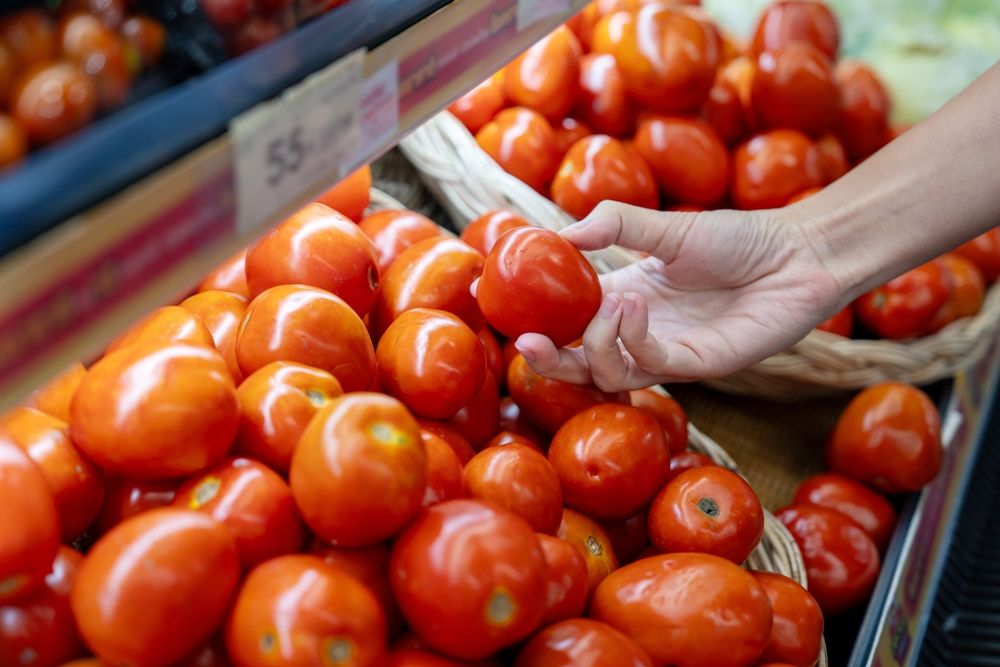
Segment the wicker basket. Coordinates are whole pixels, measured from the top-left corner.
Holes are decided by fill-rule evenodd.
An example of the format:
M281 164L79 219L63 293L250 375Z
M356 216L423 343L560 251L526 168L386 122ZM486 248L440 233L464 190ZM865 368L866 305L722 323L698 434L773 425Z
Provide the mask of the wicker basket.
M1000 326L1000 283L990 289L980 314L955 322L936 334L909 342L847 339L823 332L814 332L787 350L735 375L707 382L712 386L732 393L779 398L798 398L858 389L880 382L894 380L923 385L951 376L979 360ZM569 214L497 165L478 145L466 128L448 112L440 113L403 140L400 148L460 228L489 210L503 208L514 210L539 226L558 230L576 221ZM587 254L600 274L635 262L637 255L626 249L615 247Z

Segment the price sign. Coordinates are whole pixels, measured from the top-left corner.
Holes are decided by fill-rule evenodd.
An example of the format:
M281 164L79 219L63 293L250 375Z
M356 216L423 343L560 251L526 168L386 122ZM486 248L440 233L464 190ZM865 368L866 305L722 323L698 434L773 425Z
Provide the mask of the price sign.
M237 221L239 231L244 232L258 228L291 203L346 175L361 144L361 100L363 51L357 51L284 92L281 98L266 103L236 118L231 125L236 173Z
M521 31L543 20L560 15L568 15L571 9L571 0L518 0L517 7L517 30Z

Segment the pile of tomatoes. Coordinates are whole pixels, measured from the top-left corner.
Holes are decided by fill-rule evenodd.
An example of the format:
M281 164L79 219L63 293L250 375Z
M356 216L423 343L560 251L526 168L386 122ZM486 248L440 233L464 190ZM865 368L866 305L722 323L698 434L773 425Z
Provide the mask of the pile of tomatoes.
M300 0L296 2L289 0L199 0L201 6L211 23L221 34L231 55L240 55L277 38L289 28L307 19L346 3L348 0Z

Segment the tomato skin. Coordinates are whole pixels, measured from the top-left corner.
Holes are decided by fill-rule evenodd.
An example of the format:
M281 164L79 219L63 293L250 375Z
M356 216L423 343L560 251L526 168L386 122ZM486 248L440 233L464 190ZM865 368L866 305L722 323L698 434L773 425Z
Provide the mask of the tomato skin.
M613 572L598 586L591 603L591 615L624 633L649 653L655 665L675 665L679 667L735 667L753 664L765 647L772 625L771 608L764 590L749 573L727 560L706 554L676 553L642 559ZM699 581L699 586L692 586L691 581Z
M820 154L820 161L824 184L828 184L834 181L849 171L850 167L844 147L835 134L827 133L815 141Z
M119 477L114 477L107 480L105 498L95 525L97 535L103 535L128 518L153 509L169 506L173 500L180 482L175 480L137 480Z
M540 193L544 195L559 165L559 155L553 129L543 115L525 107L513 107L500 112L476 133L475 138L480 147L502 168Z
M805 504L821 506L841 512L850 518L865 530L882 553L888 545L895 527L896 517L895 509L885 497L854 480L836 473L824 473L811 476L802 481L795 493L792 503L799 505Z
M40 9L24 9L4 16L0 22L0 41L4 42L17 66L22 69L32 65L50 61L58 55L58 46L56 42L53 22L47 13Z
M607 534L612 545L613 550L622 563L628 563L633 561L644 551L651 546L648 531L648 513L644 510L633 516L623 520L603 521L600 524Z
M381 667L387 652L385 615L373 593L356 578L315 556L305 555L285 555L261 564L250 573L241 587L226 628L226 646L235 667L261 667L265 666L310 667L340 663L369 667Z
M940 330L955 320L976 315L980 310L985 297L985 282L980 271L973 263L961 256L949 253L937 258L944 270L952 287L952 293L946 302L935 314L928 327L928 332L932 333Z
M806 42L817 48L832 60L836 59L839 46L839 26L836 16L824 2L813 0L780 0L769 5L759 18L751 44L751 54L756 57L765 50L772 49L794 42Z
M427 481L421 507L427 507L434 504L448 500L466 497L466 491L462 463L457 455L451 447L444 439L421 427L420 436L425 448L427 460Z
M391 536L401 529L420 508L426 485L426 455L416 422L401 403L390 397L378 394L357 392L334 399L316 414L303 433L293 456L290 474L292 492L305 521L320 538L340 546L351 547L368 546Z
M614 137L621 137L629 133L634 123L635 111L627 93L625 81L613 55L593 53L584 56L580 63L580 90L574 113L585 123L596 132Z
M384 332L376 351L381 385L387 393L402 401L415 415L432 419L449 419L470 402L483 385L487 374L485 352L475 332L456 316L444 311L420 308L401 313Z
M506 367L504 362L502 350L496 336L488 326L484 326L477 331L477 337L478 337L485 356L488 371L493 377L498 387L502 386L505 378Z
M222 622L238 583L239 560L235 543L227 529L202 513L164 507L136 516L122 523L98 541L80 567L71 595L72 608L82 636L88 645L101 659L114 664L139 664L150 667L166 667L186 656L205 643Z
M389 655L384 667L499 667L500 663L493 660L475 661L477 662L456 661L419 648L396 647Z
M78 65L69 61L57 61L49 63L41 63L23 72L15 81L9 98L11 115L15 118L34 144L48 144L75 132L91 122L97 113L99 100L98 91L93 79Z
M937 260L932 260L893 279L884 285L862 295L855 303L856 314L863 324L882 338L895 340L911 338L922 335L927 329L938 310L946 303L953 290L942 263Z
M210 642L197 650L187 658L171 667L231 667L231 664L226 654L222 641L219 637L214 637ZM93 667L102 667L100 664Z
M463 473L466 488L471 496L491 502L524 518L537 533L555 534L561 522L563 495L556 472L544 455L529 447L512 444L502 447L487 447L466 464Z
M849 305L839 311L831 317L820 324L816 326L817 329L842 336L846 338L850 338L853 328L854 317L853 308Z
M178 306L166 306L156 309L132 326L110 343L106 348L105 355L134 345L168 343L173 342L204 346L215 349L215 342L212 334L201 318L188 309Z
M447 107L448 111L458 118L470 133L474 135L498 113L503 109L507 101L504 81L505 77L505 70L501 70L462 95Z
M793 42L759 53L752 88L751 99L755 115L765 127L794 129L813 136L821 134L829 128L836 119L839 108L839 90L834 78L830 59L816 47L806 42Z
M973 263L981 272L987 284L995 282L1000 275L1000 228L994 228L955 249L954 254L961 256Z
M685 451L688 445L688 417L682 406L673 398L647 388L629 392L629 400L631 405L644 411L653 416L659 423L663 431L666 444L672 456Z
M575 35L565 26L559 26L514 59L505 69L505 90L507 98L515 105L531 108L546 117L550 122L560 120L567 115L575 100L578 92L582 49Z
M524 333L532 332L544 334L560 347L579 338L600 307L601 289L596 273L581 253L570 243L554 232L531 227L513 229L500 238L487 257L478 286L478 302L483 314L492 326L508 337L515 338Z
M379 273L384 273L395 259L407 248L421 240L443 236L441 228L430 219L414 211L386 209L374 212L361 220L357 227L373 242L377 255Z
M481 387L469 403L458 411L446 424L465 438L476 451L482 450L499 429L499 390L492 374L486 373Z
M248 376L273 361L293 361L312 366L332 374L340 383L345 392L369 390L376 378L375 351L364 323L345 301L322 289L299 285L282 285L265 291L253 300L248 307L237 336L236 353L241 370ZM330 336L329 331L336 331L338 336Z
M495 447L500 447L510 445L517 445L527 447L536 451L544 455L546 453L537 442L521 434L506 430L502 430L487 443L486 448Z
M425 431L442 439L452 450L456 455L463 466L472 459L476 452L466 438L454 428L444 423L419 418L418 423L422 432Z
M685 471L706 466L713 466L717 464L709 457L703 454L693 451L687 450L676 455L672 454L670 462L670 468L667 479L668 483Z
M715 80L703 107L702 114L705 120L725 144L731 145L741 141L757 129L759 124L753 112L751 101L752 84L756 71L756 61L740 55L719 68Z
M583 514L564 508L560 525L556 536L576 547L583 556L586 564L588 575L588 590L591 595L603 579L611 572L618 568L619 562L607 533L597 522Z
M68 422L70 418L70 407L73 396L86 374L86 370L81 363L76 362L53 379L34 392L25 403L26 407L31 407L62 420Z
M747 210L782 207L790 197L805 189L822 185L823 179L819 152L814 142L799 131L780 129L759 134L738 147L734 153L731 197L738 208Z
M538 534L537 539L545 560L547 581L547 594L545 610L542 620L543 625L582 615L588 598L588 574L586 562L577 547L565 541L547 534Z
M356 222L361 221L370 203L370 191L372 184L371 170L369 165L364 165L353 172L317 198L316 202L324 205L338 212Z
M529 635L541 620L546 600L546 575L544 555L531 528L523 519L492 504L470 500L453 500L427 508L397 539L393 547L390 572L393 588L401 608L412 629L433 648L458 658L481 659Z
M783 575L767 572L752 572L753 576L764 589L771 604L773 622L769 640L762 656L761 661L786 662L793 664L814 665L819 658L822 646L824 619L818 603L808 591L795 581Z
M329 565L335 566L355 578L366 586L376 598L385 613L389 636L395 635L403 626L403 620L392 592L389 576L390 551L388 546L382 543L359 549L349 549L341 548L316 540L309 553L320 558Z
M544 434L523 415L520 408L509 395L501 399L499 408L500 416L498 437L505 432L510 432L520 436L534 443L541 449L543 445L546 450L550 438Z
M625 144L607 135L595 134L580 140L568 150L559 167L551 186L552 199L568 213L577 218L586 217L601 201L612 200L647 208L656 208L658 200L655 184L649 166L641 156Z
M492 249L498 239L506 232L518 227L527 227L531 225L523 217L511 211L503 209L497 209L486 213L469 223L462 231L460 236L461 240L477 250L485 257Z
M554 436L549 449L549 459L558 474L567 505L592 517L604 519L623 519L633 516L649 503L664 484L669 468L669 453L658 421L645 411L625 405L609 403L597 405L582 411L567 421Z
M563 119L553 126L553 131L555 136L557 152L561 161L575 143L589 136L594 133L587 126L575 119L567 117Z
M215 346L225 359L235 383L240 384L244 378L236 358L235 344L237 332L249 302L247 298L230 292L220 291L204 291L190 297L181 302L180 306L186 309L202 321L209 330Z
M653 667L653 663L647 654L625 635L605 623L583 618L572 618L552 625L540 632L522 649L514 663L514 667Z
M870 67L856 60L843 60L836 65L834 73L841 90L841 100L840 111L835 130L849 157L855 162L859 162L881 148L889 139L888 117L892 100L877 75Z
M786 526L801 550L806 567L811 593L825 614L834 614L855 606L867 600L873 589L879 572L880 561L877 547L861 527L845 515L827 508L810 505L792 505L776 513L776 517Z
M198 287L199 292L215 290L231 292L250 299L250 295L246 280L245 261L247 249L243 249L215 268Z
M657 115L647 115L640 121L635 138L636 150L650 165L662 192L673 200L703 205L713 205L724 197L728 188L730 177L729 156L725 146L709 125L698 119Z
M830 469L888 493L902 493L916 491L932 480L940 468L942 456L939 412L927 395L918 388L903 383L889 382L870 387L857 394L838 419L827 445L826 457Z
M143 67L148 68L154 67L161 61L166 44L166 29L160 22L141 15L133 15L124 20L121 26L120 33L132 50L139 54Z
M28 138L19 122L4 113L0 113L0 169L18 161L29 151ZM2 96L3 89L2 72L0 72L0 96ZM0 50L0 58L4 57ZM0 61L0 67L2 67L2 61Z

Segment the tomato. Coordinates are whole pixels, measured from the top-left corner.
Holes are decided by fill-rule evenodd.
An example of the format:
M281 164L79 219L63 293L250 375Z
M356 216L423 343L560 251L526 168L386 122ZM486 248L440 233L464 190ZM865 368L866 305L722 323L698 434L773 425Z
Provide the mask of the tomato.
M825 134L816 141L816 145L819 151L821 169L823 173L823 183L827 184L837 179L848 171L850 167L844 147L835 134Z
M83 556L72 548L60 546L50 571L45 578L45 588L22 602L13 604L0 604L0 662L4 665L34 665L40 667L55 667L83 654L84 648L78 634L70 606L69 596Z
M723 143L708 124L698 119L652 115L648 115L639 124L635 140L636 150L650 165L662 192L673 200L708 205L716 203L725 196L729 181L729 156Z
M626 636L605 623L583 618L573 618L552 625L540 632L522 649L514 663L514 667L653 667L653 663L645 652Z
M827 461L831 470L873 486L887 493L915 492L935 477L941 465L940 417L937 409L925 393L913 386L894 381L870 387L857 394L840 416L827 444Z
M626 519L610 521L606 520L601 522L602 527L608 535L615 553L622 562L631 562L650 546L647 512L644 510Z
M465 484L463 478L463 465L458 456L447 442L439 436L422 428L419 433L425 449L427 460L427 480L421 506L426 507L441 502L466 496Z
M8 14L0 20L0 39L10 51L17 68L22 70L31 66L50 61L58 55L58 47L53 23L49 16L41 9L25 9Z
M559 165L559 155L553 130L543 115L524 107L513 107L498 113L493 120L485 124L475 135L478 144L499 166L537 191L544 194Z
M789 206L793 204L809 198L822 191L823 188L819 187L812 187L798 193L789 198L785 205Z
M492 330L488 326L483 326L476 332L485 356L488 372L493 375L498 387L502 384L505 378L506 367L504 362L502 350L498 341Z
M507 101L504 82L505 71L501 70L462 95L446 108L474 135L496 115L505 106Z
M678 402L671 397L648 388L629 392L629 400L631 405L652 415L659 423L663 431L666 444L672 455L681 453L686 450L688 443L688 419L684 410Z
M855 303L856 314L861 323L880 337L890 339L906 339L922 335L927 329L935 315L951 296L953 289L943 264L937 260L932 260L893 279L884 285L862 295Z
M887 547L895 526L896 513L890 502L880 494L849 478L835 473L826 473L810 476L799 485L792 502L799 505L806 504L821 506L841 512L853 520L867 532L882 553Z
M575 100L579 86L581 46L572 32L564 26L559 26L515 58L505 69L505 95L514 105L528 107L540 113L551 121L558 121L567 115Z
M198 288L199 292L218 290L230 292L249 298L249 290L246 279L245 266L246 248L228 259L214 269Z
M128 9L133 4L128 0L68 0L60 5L60 11L69 12L85 11L99 17L108 28L115 29L120 27Z
M25 402L25 406L34 408L64 421L68 421L70 416L70 406L72 398L86 374L86 370L81 363L76 362L50 381L31 394Z
M232 667L226 654L221 638L215 637L207 644L203 646L188 657L172 667Z
M170 505L180 484L174 480L136 480L118 477L108 479L106 486L105 500L102 506L95 526L97 534L103 535L126 519L146 511Z
M229 28L235 28L249 17L252 7L252 0L200 0L200 5L210 20L216 27L224 29Z
M670 467L667 479L667 483L672 480L685 471L706 466L713 466L717 464L709 457L703 454L693 451L687 450L675 455L671 454Z
M759 125L753 113L751 102L752 85L756 70L756 62L741 56L727 63L719 69L702 111L704 118L721 140L727 144L733 144L746 138Z
M853 330L853 324L854 318L852 306L846 306L831 317L820 324L816 328L820 330L836 334L846 338L850 337Z
M816 47L806 42L792 42L761 52L757 58L757 65L752 87L751 99L755 115L765 127L794 129L815 136L827 130L837 118L839 106L839 90L834 78L830 59Z
M790 197L806 189L822 185L823 177L819 152L814 142L800 132L793 130L771 130L754 137L737 148L733 158L733 179L731 195L737 207L743 209L775 208L783 206Z
M212 333L199 316L187 309L179 306L166 306L156 309L116 338L106 348L105 355L134 345L176 342L216 348Z
M990 230L957 248L953 252L973 263L981 272L987 284L995 282L1000 275L1000 227Z
M530 447L512 444L501 447L487 447L466 464L463 474L466 488L471 496L492 502L524 518L536 532L555 534L561 521L563 495L556 472L545 456Z
M140 56L143 68L151 68L160 62L166 46L166 30L161 23L142 15L134 15L129 17L122 23L120 31L130 47Z
M241 55L277 39L283 33L283 29L276 19L260 16L251 16L227 34L226 39L228 50L232 56Z
M497 209L485 213L471 222L462 230L460 239L477 250L484 256L488 255L498 239L506 232L518 227L526 227L531 225L523 217L511 211L504 209Z
M584 557L588 574L588 590L591 594L607 575L618 568L619 562L608 535L598 523L588 517L565 507L556 537L574 545Z
M130 55L134 58L136 54L127 54L128 43L118 32L105 26L98 17L86 12L66 15L58 26L57 35L63 56L80 65L93 80L96 85L101 105L105 110L117 108L124 102L132 83L132 73L128 61Z
M580 219L589 214L601 201L612 200L647 208L657 208L658 198L652 174L644 159L628 146L606 135L591 135L574 144L566 154L552 183L552 199L568 213Z
M365 324L343 299L321 289L300 285L284 285L269 289L254 299L249 305L237 335L236 354L242 372L248 376L273 361L293 361L312 366L332 374L347 392L367 390L372 387L376 376L375 352Z
M397 647L389 655L384 667L499 667L500 663L496 661L490 660L471 662L453 660L420 648L404 647Z
M24 130L32 142L39 144L51 143L76 131L88 124L96 115L98 104L98 91L94 82L79 65L65 60L48 64L40 64L22 73L13 86L10 98L10 113Z
M530 526L524 519L495 505L472 500L452 500L426 509L397 539L393 547L390 574L394 592L409 626L433 648L456 658L481 659L532 634L540 621L546 605L546 569L544 555Z
M646 558L616 570L603 581L593 596L590 613L595 620L602 621L624 633L648 653L656 665L675 665L679 667L740 667L752 664L765 648L772 625L771 610L767 595L751 574L729 561L709 554L677 553Z
M795 581L783 575L769 572L753 572L753 576L764 589L771 604L773 622L770 637L761 659L763 661L781 661L802 665L813 665L818 661L822 646L824 619L818 603L808 591Z
M403 625L402 617L393 595L389 578L389 570L390 552L388 546L381 544L359 549L346 549L333 546L316 540L310 552L319 557L328 564L335 566L364 584L372 593L378 601L386 615L386 621L390 636L396 634Z
M375 212L363 218L358 226L373 242L378 258L378 270L383 274L395 259L407 248L419 241L442 236L442 229L430 219L414 211L385 209Z
M500 402L500 419L498 437L505 431L514 433L535 443L540 447L544 445L547 449L549 438L536 427L522 414L519 406L507 395Z
M216 348L224 357L235 382L239 384L243 379L243 374L239 367L236 357L235 344L237 332L248 305L248 298L227 291L203 291L188 298L181 302L180 306L188 310L204 323L210 333Z
M774 49L795 42L803 42L811 44L832 60L836 59L839 46L839 26L836 16L824 2L813 0L779 0L768 5L758 20L751 46L751 52L755 58L766 50Z
M6 114L0 113L0 169L19 160L28 152L28 138L20 123ZM0 94L2 94L2 88L0 88Z
M507 385L511 396L526 417L534 424L548 433L555 433L565 422L578 413L597 404L614 402L626 403L629 395L625 392L613 393L606 393L592 386L577 385L547 378L534 372L520 354L509 365L507 375Z
M386 392L400 400L416 415L433 419L448 419L471 401L481 388L487 374L485 353L477 335L459 318L445 311L418 308L404 312L392 322L380 340L376 353L380 381Z
M629 133L633 125L635 112L627 92L624 78L613 55L595 53L584 56L580 63L579 95L573 112L595 132L616 137L621 137Z
M499 390L492 374L486 372L484 381L480 389L468 404L461 409L450 419L446 423L466 439L476 451L483 449L489 441L499 430Z
M510 445L518 445L530 448L544 455L545 453L541 446L535 441L515 432L502 430L488 442L486 448L495 447L500 447Z
M490 325L511 339L532 331L544 334L560 347L578 339L597 312L601 301L601 287L596 273L579 250L555 232L531 227L513 229L500 238L488 256L478 286L478 304Z
M938 258L949 279L953 289L950 297L931 320L928 331L932 333L940 330L955 320L976 315L981 309L985 296L985 282L981 273L974 263L956 254L949 253Z
M238 583L239 561L236 546L227 528L201 513L164 507L136 516L122 523L98 541L80 567L71 596L72 608L84 641L101 659L114 664L140 664L146 667L165 667L186 656L205 643L222 622Z
M484 323L476 301L470 292L470 285L482 273L484 258L479 252L461 240L442 236L419 241L403 251L386 272L372 315L373 330L379 335L386 330L393 320L405 311L415 308L428 308L447 311L460 318L473 330L478 330Z
M558 154L561 160L572 146L579 141L591 135L592 131L585 125L579 121L567 117L558 122L553 128L556 144L556 148Z
M324 205L338 212L356 222L361 221L370 203L370 191L372 183L372 177L369 165L364 165L347 176L317 198L316 202Z
M260 565L249 574L238 595L226 628L226 641L228 652L236 667L350 665L361 667L381 667L387 652L386 624L385 615L373 593L356 578L315 556L289 555L276 558Z
M838 511L811 505L792 505L778 512L776 516L786 526L801 550L805 564L811 593L825 614L834 614L855 606L867 600L874 587L880 567L878 549L866 532L856 523Z
M881 148L889 139L888 119L891 103L888 93L875 72L869 67L857 60L845 60L838 63L835 69L835 76L841 91L840 113L836 125L836 132L850 158L856 162L860 161Z
M17 65L14 54L10 48L6 45L0 36L0 100L6 100L9 88L17 70ZM3 116L7 123L12 123L7 115Z
M475 451L467 439L454 428L443 423L424 419L420 419L418 422L421 432L425 431L440 438L448 445L456 455L461 463L463 465L473 458Z
M538 534L537 539L545 560L547 581L547 596L542 625L547 625L565 619L582 615L588 596L588 573L586 563L578 548L564 540L545 534Z
M96 517L104 497L104 483L102 474L78 452L69 436L69 426L65 421L31 408L17 407L0 416L0 436L19 446L43 473L56 502L63 542L69 543L80 536Z
M389 537L399 531L420 508L426 485L426 456L417 424L402 404L389 396L359 392L334 399L317 413L303 432L292 459L290 478L293 495L306 523L322 539L344 547L368 546Z

